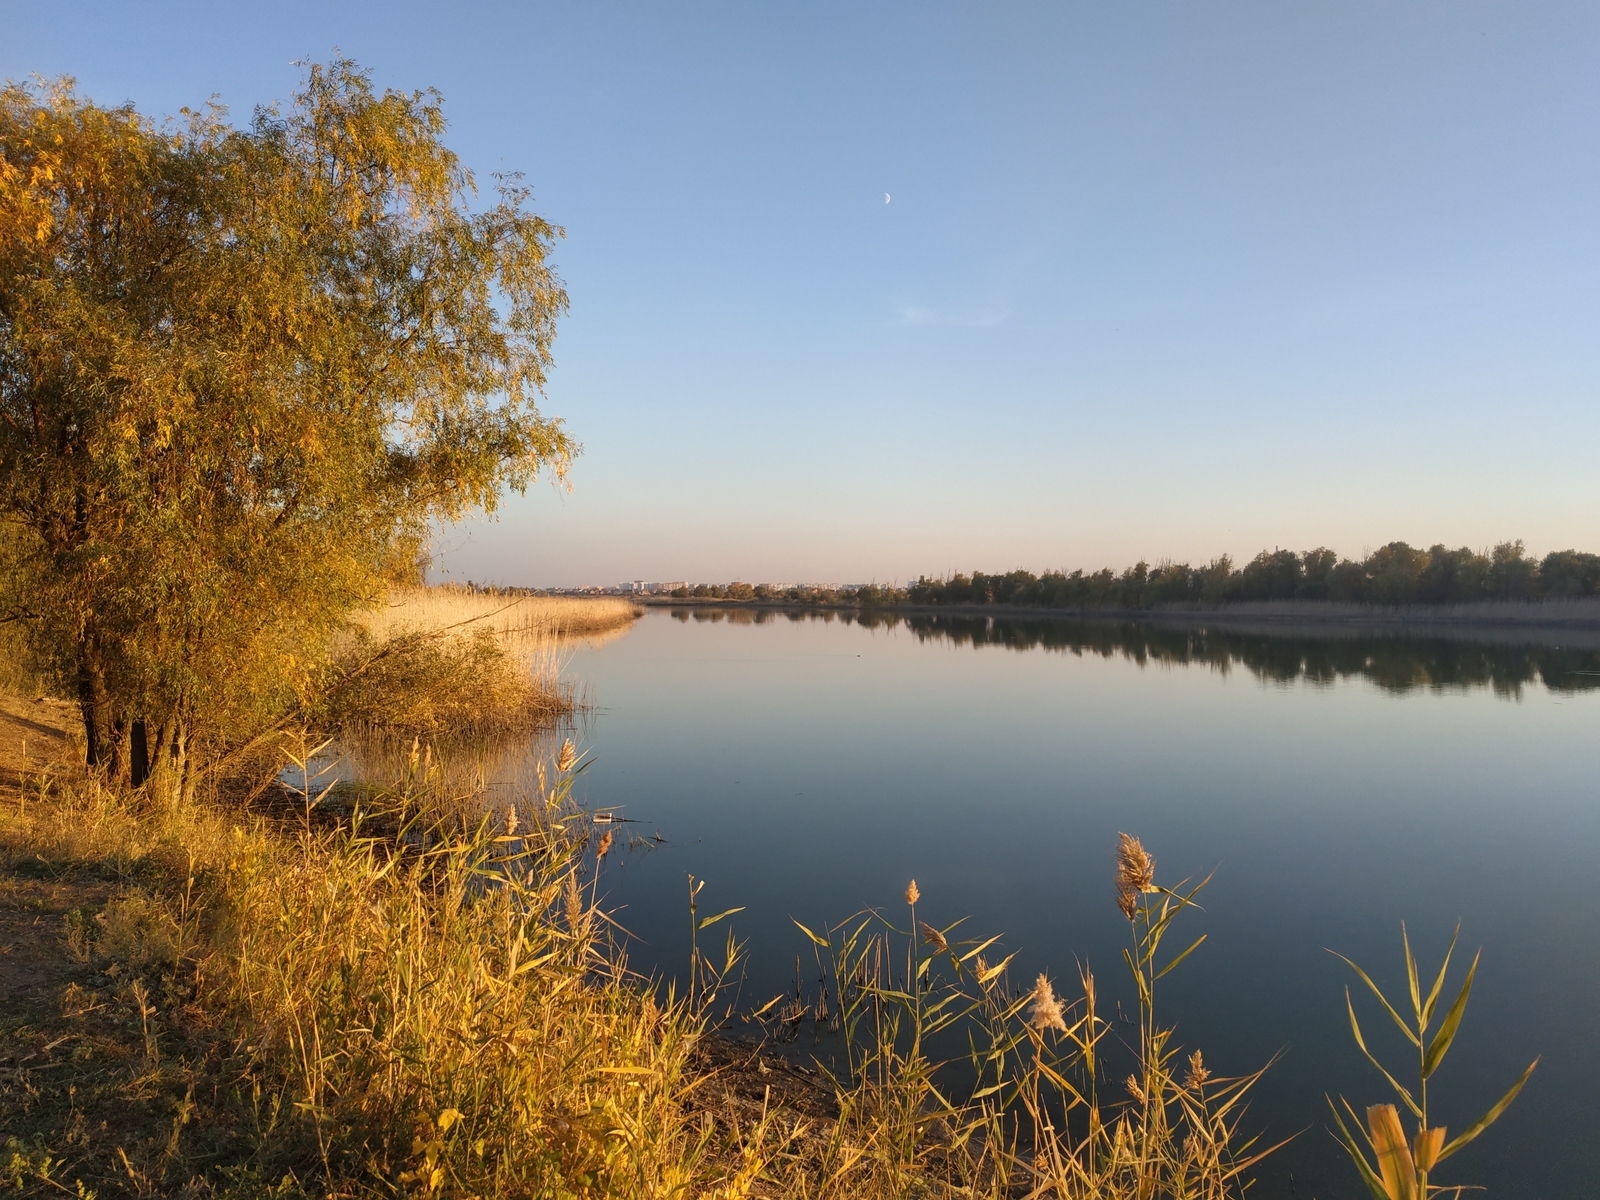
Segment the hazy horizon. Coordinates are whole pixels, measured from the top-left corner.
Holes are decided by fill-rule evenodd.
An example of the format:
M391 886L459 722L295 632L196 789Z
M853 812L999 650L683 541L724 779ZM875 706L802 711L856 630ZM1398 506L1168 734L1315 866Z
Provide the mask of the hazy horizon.
M1126 560L1073 565L1018 563L1002 566L986 563L956 565L937 570L916 571L907 576L817 577L794 576L703 578L668 573L654 576L624 575L614 579L596 579L575 583L544 583L537 581L513 581L475 576L441 568L437 562L429 566L429 582L547 588L555 590L579 590L598 587L611 588L633 583L677 583L719 585L737 582L753 585L816 587L849 587L870 584L881 586L906 586L920 577L936 579L980 571L987 575L997 575L1020 569L1039 575L1055 571L1070 575L1075 570L1091 573L1108 568L1119 573L1142 562L1151 567L1171 563L1185 563L1194 568L1203 567L1226 554L1237 571L1262 551L1292 550L1298 553L1324 548L1336 550L1340 558L1360 561L1382 545L1408 539L1396 538L1384 543L1369 544L1354 552L1340 551L1338 547L1268 545L1247 553L1223 553L1200 556L1151 558L1136 555ZM1510 538L1503 541L1523 541L1526 557L1541 559L1554 550L1576 550L1582 553L1600 553L1600 547L1568 546L1532 547L1523 539ZM1464 546L1488 557L1495 544L1447 544L1452 551ZM1415 549L1427 550L1440 543L1437 539L1407 542Z
M75 75L83 95L161 116L217 95L238 119L297 88L300 60L350 54L383 86L440 89L454 147L485 187L496 170L524 171L539 212L568 230L555 256L571 295L546 404L585 446L566 493L539 483L496 520L444 530L436 550L442 577L554 587L659 580L904 580L951 570L1078 569L1327 545L1349 557L1393 539L1478 547L1522 537L1531 550L1600 549L1599 405L1600 8L1573 3L1058 6L451 5L26 4L0 0L0 75Z

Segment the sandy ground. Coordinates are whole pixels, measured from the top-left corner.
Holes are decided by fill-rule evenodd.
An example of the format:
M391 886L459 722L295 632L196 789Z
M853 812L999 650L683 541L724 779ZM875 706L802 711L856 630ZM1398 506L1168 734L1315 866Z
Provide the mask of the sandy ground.
M42 772L56 778L75 769L82 752L73 742L82 727L75 705L52 699L30 699L0 694L0 796L14 795L24 780L35 781Z

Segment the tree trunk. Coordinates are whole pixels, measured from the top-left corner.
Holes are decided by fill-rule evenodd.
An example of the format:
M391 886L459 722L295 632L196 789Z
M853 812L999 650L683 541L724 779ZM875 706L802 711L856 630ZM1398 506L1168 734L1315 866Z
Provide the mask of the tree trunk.
M187 805L193 798L196 791L195 768L190 752L190 732L186 721L179 717L170 717L157 726L154 739L147 739L149 769L147 791L152 797L169 806L176 807Z
M115 711L107 683L103 647L98 631L91 627L85 629L79 639L77 680L79 701L84 727L86 765L101 774L112 787L120 787L126 785L128 725L125 717Z
M146 782L150 773L150 758L148 748L146 724L143 719L135 719L130 726L129 782L131 788L138 788Z

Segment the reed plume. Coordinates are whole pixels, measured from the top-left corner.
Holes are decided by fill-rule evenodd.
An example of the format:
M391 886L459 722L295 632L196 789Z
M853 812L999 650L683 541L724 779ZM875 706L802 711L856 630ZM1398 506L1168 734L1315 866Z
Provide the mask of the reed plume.
M931 945L939 952L946 952L949 948L948 943L942 932L925 922L918 922L923 943Z
M1061 1005L1047 976L1041 973L1037 978L1028 1015L1028 1022L1041 1033L1052 1029L1065 1033L1068 1029Z
M568 929L576 934L583 924L584 908L580 888L575 867L567 873L564 886L564 906Z
M908 885L905 892L905 900L908 905L914 906L918 901L920 897L920 892L914 878Z
M1143 847L1139 839L1120 832L1117 854L1117 902L1124 915L1131 920L1135 915L1140 894L1155 890L1153 884L1155 860Z

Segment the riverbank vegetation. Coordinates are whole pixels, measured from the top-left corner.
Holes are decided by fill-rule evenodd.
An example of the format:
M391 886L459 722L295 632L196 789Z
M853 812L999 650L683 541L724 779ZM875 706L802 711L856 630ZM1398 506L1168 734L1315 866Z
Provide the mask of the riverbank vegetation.
M1121 571L1047 571L1039 575L1020 569L1002 574L960 573L934 578L924 576L906 587L872 584L843 587L776 587L740 583L683 587L670 593L674 599L878 607L898 605L937 606L957 605L1038 607L1069 610L1135 610L1174 606L1209 608L1247 602L1316 601L1375 606L1450 605L1578 599L1600 595L1600 556L1571 550L1553 552L1538 560L1528 555L1521 541L1505 542L1485 551L1435 545L1425 551L1397 541L1378 548L1360 560L1343 559L1330 549L1263 551L1240 568L1226 554L1202 566L1164 561L1153 565L1143 561Z
M1244 1195L1253 1166L1273 1149L1246 1108L1260 1069L1228 1077L1159 1017L1158 996L1202 942L1178 935L1205 881L1164 886L1144 845L1125 835L1106 865L1115 885L1102 919L1126 921L1137 1030L1117 1026L1093 974L1015 980L999 939L971 937L912 881L897 912L865 912L827 929L798 928L822 964L820 991L758 1012L780 1043L805 1023L837 1042L843 1062L824 1071L719 1039L742 951L719 914L688 909L700 946L685 991L634 976L595 893L611 844L569 801L578 756L564 746L539 789L492 806L437 794L441 774L425 752L362 809L316 801L248 812L222 805L159 806L88 779L29 772L0 808L0 917L8 936L0 1109L7 1136L1 1179L25 1195L230 1197L811 1197L841 1200L1032 1196L1057 1200L1216 1200ZM1458 1026L1471 975L1426 1055L1429 1075Z
M576 641L601 641L630 627L638 612L630 601L615 598L503 597L448 586L395 588L378 607L357 611L350 626L332 639L325 681L306 711L307 722L321 732L353 736L486 737L534 729L572 712L575 702L571 687L560 679L561 658Z

